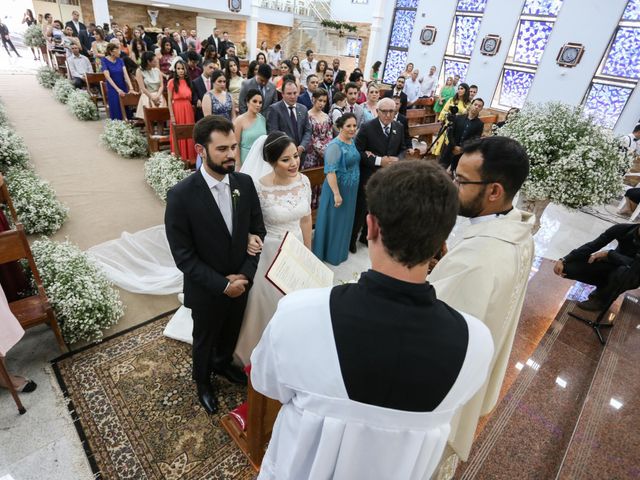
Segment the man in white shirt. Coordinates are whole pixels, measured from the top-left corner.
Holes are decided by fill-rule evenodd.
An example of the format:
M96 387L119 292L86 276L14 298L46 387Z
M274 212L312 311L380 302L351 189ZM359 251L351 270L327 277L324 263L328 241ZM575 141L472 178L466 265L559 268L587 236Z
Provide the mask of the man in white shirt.
M429 71L429 75L424 77L420 80L421 82L421 97L432 97L435 95L435 91L437 87L436 66L431 66Z
M67 62L69 69L69 73L71 77L71 82L75 88L82 88L86 85L85 78L85 73L93 73L93 68L88 58L80 54L80 47L76 44L70 44L71 55L67 58Z
M403 90L407 97L407 107L411 108L420 97L421 86L418 79L419 73L419 69L414 69L411 74L411 77L406 80Z
M306 58L300 63L301 71L300 81L303 86L307 86L307 77L316 71L317 62L314 58L314 54L312 50L306 50Z
M281 48L280 44L276 44L273 49L268 52L268 62L273 68L277 68L280 64L282 59L282 55Z
M640 155L640 124L637 124L634 129L633 132L621 138L621 143L622 147L626 149L630 155Z

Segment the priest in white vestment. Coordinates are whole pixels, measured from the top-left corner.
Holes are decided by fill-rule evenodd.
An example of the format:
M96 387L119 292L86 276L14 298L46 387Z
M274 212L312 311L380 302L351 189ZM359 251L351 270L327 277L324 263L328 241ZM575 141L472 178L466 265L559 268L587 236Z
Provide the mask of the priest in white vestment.
M526 153L519 143L512 139L497 136L479 139L465 145L464 151L454 176L454 181L459 187L460 215L470 218L471 224L464 233L462 240L440 260L429 276L439 298L455 308L482 320L491 332L495 350L488 380L474 397L459 413L454 420L445 458L449 457L449 465L444 465L439 478L452 478L457 460L452 455L453 451L463 462L468 459L479 418L490 412L496 405L505 373L523 303L534 253L534 244L531 232L535 216L513 208L512 200L529 174L529 161Z
M485 381L493 351L490 332L478 319L457 311L437 299L433 287L425 281L429 262L453 228L458 207L457 191L441 168L426 162L402 162L378 170L367 183L367 196L370 212L367 218L369 253L372 269L362 274L358 283L295 292L283 298L251 357L251 378L254 389L282 403L258 478L283 480L322 479L351 480L428 479L436 468L450 432L450 422L457 409L470 399Z

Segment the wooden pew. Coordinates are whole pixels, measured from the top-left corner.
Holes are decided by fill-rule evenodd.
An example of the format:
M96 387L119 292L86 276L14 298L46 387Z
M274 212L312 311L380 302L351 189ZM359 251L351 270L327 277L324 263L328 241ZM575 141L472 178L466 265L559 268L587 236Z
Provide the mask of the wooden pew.
M110 114L109 107L107 91L106 84L106 80L100 82L100 90L102 97L104 101L103 102L105 110L106 117L110 119Z
M171 123L171 129L173 137L173 140L175 147L176 145L174 154L184 162L185 167L190 169L195 167L196 161L196 157L192 158L182 158L180 155L180 150L177 146L179 145L179 140L187 140L193 138L193 131L195 124L179 124Z
M19 223L18 217L10 196L4 177L0 173L0 204L5 205L9 212L13 223L15 225Z
M406 116L409 126L414 125L427 123L424 121L426 114L426 109L421 108L408 109Z
M89 94L96 107L100 108L99 101L102 105L102 108L106 108L107 100L103 95L100 86L100 82L106 82L105 78L104 73L100 72L101 73L85 73L85 80L87 91Z
M144 106L144 120L150 154L170 148L170 138L169 127L170 115L168 107L152 108Z
M68 69L66 61L66 56L63 54L55 53L54 55L55 63L55 67L60 74L66 77L68 77L69 76Z
M315 167L310 169L301 170L301 173L305 174L309 179L312 192L315 190L318 191L318 203L319 205L320 190L325 180L324 167ZM312 223L314 226L316 221L317 215L317 208L312 208Z
M126 93L125 95L119 96L119 100L122 119L126 121L135 127L145 130L145 123L143 119L136 118L128 119L127 112L127 107L135 109L139 102L140 98L140 94Z

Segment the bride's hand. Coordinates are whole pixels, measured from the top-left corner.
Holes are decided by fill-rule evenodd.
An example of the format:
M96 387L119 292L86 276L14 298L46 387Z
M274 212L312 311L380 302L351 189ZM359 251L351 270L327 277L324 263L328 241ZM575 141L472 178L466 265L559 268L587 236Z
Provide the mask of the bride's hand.
M248 236L248 242L247 253L252 256L254 256L262 251L263 242L259 236L250 234Z

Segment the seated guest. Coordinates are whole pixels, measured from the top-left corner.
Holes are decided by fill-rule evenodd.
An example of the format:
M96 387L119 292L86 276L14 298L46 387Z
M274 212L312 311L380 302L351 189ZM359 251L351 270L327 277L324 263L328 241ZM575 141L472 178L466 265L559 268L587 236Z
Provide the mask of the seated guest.
M282 59L282 53L280 44L276 44L273 49L268 51L268 63L272 68L276 68L279 66Z
M267 134L266 123L265 117L260 113L262 106L262 97L260 93L257 89L252 89L247 92L247 111L239 116L233 121L235 134L240 148L236 149L237 150L240 162L237 169L243 164L254 142L260 137Z
M178 141L178 145L174 143L173 128L174 124L182 125L195 123L194 112L191 102L192 98L192 84L187 72L187 65L181 60L177 60L174 65L172 73L173 77L167 82L168 105L170 113L171 145L171 152L179 156L186 161L194 162L196 158L195 148L193 139L183 139Z
M305 106L309 111L313 106L313 95L318 88L319 82L318 78L316 74L309 74L306 80L306 85L307 87L303 93L298 96L297 102Z
M438 299L432 286L426 282L429 260L437 253L455 223L457 208L456 189L440 168L428 162L403 162L375 174L368 183L367 192L371 212L368 216L371 270L363 273L357 283L327 288L296 291L283 298L252 355L251 381L255 390L282 403L258 479L394 479L413 480L430 478L444 449L452 418L458 409L470 399L485 380L493 350L490 333L477 319L457 311ZM353 115L345 119L355 128Z
M64 34L62 38L62 44L64 48L65 54L68 57L72 55L71 48L72 45L76 45L82 48L79 40L73 33L71 27L65 27Z
M496 122L495 127L496 128L500 128L504 126L509 120L513 118L513 116L519 113L520 109L516 107L511 107L508 111L503 121Z
M252 89L257 89L261 94L263 100L262 111L263 115L269 107L277 101L277 95L274 85L269 81L272 75L272 70L270 66L265 64L258 65L258 72L254 77L243 82L239 96L239 112L243 113L247 111L246 96L248 91Z
M298 154L304 159L303 155L307 148L311 140L311 130L306 107L296 102L298 97L298 87L293 78L284 80L282 91L283 99L270 107L266 115L268 132L280 131L286 133L294 142L298 150Z
M162 75L158 67L158 59L153 52L142 52L141 65L136 72L136 78L141 94L135 117L144 119L144 107L153 108L166 107L166 102L163 93L164 89Z
M581 309L589 311L599 311L607 307L620 293L640 286L640 256L640 224L619 224L611 227L594 240L583 245L557 261L554 267L554 272L558 275L592 285L596 286L596 290L592 292L588 300L577 303ZM601 250L614 240L618 243L615 249Z
M484 101L479 98L473 101L465 114L456 115L451 127L447 131L448 141L443 147L440 159L440 164L446 169L450 168L452 172L455 171L460 157L462 155L464 143L474 138L478 138L482 136L484 125L478 117L484 105Z
M130 56L130 50L129 45L124 35L121 31L116 31L115 34L115 38L118 39L121 52L121 56L123 53L123 55Z
M196 121L201 119L204 116L202 112L202 101L206 93L210 91L212 87L211 76L216 69L214 63L210 60L205 60L203 64L203 74L192 82L192 91L193 89L192 103L196 109L195 117Z
M510 138L496 136L473 140L465 145L454 178L460 203L459 215L472 219L471 224L465 232L462 240L438 262L429 277L438 297L453 307L477 317L489 328L495 348L488 380L471 401L463 407L449 435L449 443L440 468L442 474L455 471L458 456L462 461L467 461L480 417L491 412L498 400L522 308L534 253L534 246L531 230L535 219L532 214L520 211L513 207L513 199L528 176L529 162L526 152L518 142Z
M67 62L69 70L69 74L71 78L71 82L75 88L82 88L86 85L85 78L85 73L94 73L92 64L87 57L80 54L80 46L73 44L71 48L72 55L67 58Z
M215 70L212 74L211 79L212 88L204 97L202 103L202 108L204 116L213 115L223 116L232 122L236 115L233 100L231 95L227 90L227 81L223 71L219 70Z

